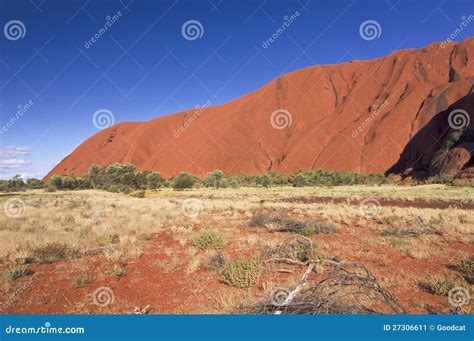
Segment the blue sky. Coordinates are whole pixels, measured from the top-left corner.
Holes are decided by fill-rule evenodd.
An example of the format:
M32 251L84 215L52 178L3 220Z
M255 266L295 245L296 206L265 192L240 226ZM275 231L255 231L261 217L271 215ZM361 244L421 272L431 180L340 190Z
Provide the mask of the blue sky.
M97 110L107 109L113 116L115 122L148 120L208 103L220 104L256 89L281 74L315 64L333 64L358 59L378 58L399 49L422 47L434 42L446 40L474 11L474 1L346 0L253 1L247 0L94 0L0 0L0 21L3 31L0 42L0 178L9 178L15 174L41 177L83 141L99 131L92 119ZM359 31L361 24L372 19L380 26L374 39L363 39ZM183 24L191 20L199 22L198 36L182 34ZM474 20L454 39L460 41L474 34ZM293 14L293 19L271 44L263 45ZM95 42L89 40L97 34ZM99 32L106 25L108 30Z

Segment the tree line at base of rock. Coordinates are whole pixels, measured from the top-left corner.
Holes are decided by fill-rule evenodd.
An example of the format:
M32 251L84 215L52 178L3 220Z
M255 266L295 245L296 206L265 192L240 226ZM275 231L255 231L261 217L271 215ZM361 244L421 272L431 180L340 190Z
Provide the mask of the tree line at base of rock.
M360 185L365 184L378 185L395 182L390 175L386 177L382 174L363 174L346 171L311 170L306 172L300 171L295 174L283 174L276 171L271 171L259 175L235 174L225 174L219 170L211 171L206 178L200 178L188 172L184 172L169 178L164 178L158 172L146 171L137 172L134 164L122 164L116 163L106 167L101 167L97 165L91 165L87 173L80 177L60 175L53 175L47 184L37 179L29 179L25 181L18 175L9 180L0 180L0 191L5 192L22 191L28 189L37 189L44 188L49 191L62 190L89 189L100 189L115 192L131 193L132 191L170 187L176 190L182 190L195 187L226 188L251 187L291 186L297 187L316 186ZM434 177L424 183L439 183L452 184L455 179Z

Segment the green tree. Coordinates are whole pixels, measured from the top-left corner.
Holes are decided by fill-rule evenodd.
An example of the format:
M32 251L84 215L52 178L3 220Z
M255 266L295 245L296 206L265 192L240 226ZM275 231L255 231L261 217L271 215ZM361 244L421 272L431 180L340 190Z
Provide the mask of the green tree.
M303 187L307 185L307 180L304 174L300 172L293 177L293 186L296 187Z
M122 185L134 188L136 187L135 175L134 173L135 169L135 165L129 163L125 164L116 163L111 165L106 168L105 172L109 181L109 185Z
M71 190L76 188L77 187L77 183L75 178L67 176L63 176L65 177L62 177L62 189L71 189Z
M99 166L95 164L92 164L89 169L87 173L83 176L89 183L91 187L95 189L98 188L103 188L105 185L106 180L106 176L104 170Z
M50 179L50 184L56 189L62 189L62 180L63 176L62 175L58 175L54 174Z
M30 189L40 189L44 187L44 183L41 180L33 178L29 178L28 180L27 178L26 184L29 190Z
M8 180L8 187L9 191L23 191L26 189L26 185L20 175L15 175L12 179Z
M147 187L147 177L151 172L147 170L144 171L135 173L135 182L136 188L142 189L146 189Z
M148 189L156 189L163 186L164 184L164 180L158 172L150 172L146 177L146 184Z
M176 190L183 190L187 188L192 188L196 181L196 178L191 174L186 172L182 172L175 177L173 183L173 188Z
M213 187L218 188L222 187L223 184L224 174L222 171L218 170L215 170L207 174L209 175L205 181L205 186L208 187Z
M267 188L272 184L270 176L266 173L263 174L261 174L257 179L257 184L258 184L266 188Z

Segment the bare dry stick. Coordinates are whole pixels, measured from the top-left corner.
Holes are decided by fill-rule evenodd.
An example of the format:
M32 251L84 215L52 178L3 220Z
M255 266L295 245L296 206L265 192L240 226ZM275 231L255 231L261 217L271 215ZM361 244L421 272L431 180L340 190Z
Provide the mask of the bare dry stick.
M313 270L314 268L314 264L310 263L308 267L308 268L295 288L288 295L284 301L282 305L284 306L292 302L292 301L296 296L302 289L309 275ZM282 312L281 310L278 310L274 313L280 315Z

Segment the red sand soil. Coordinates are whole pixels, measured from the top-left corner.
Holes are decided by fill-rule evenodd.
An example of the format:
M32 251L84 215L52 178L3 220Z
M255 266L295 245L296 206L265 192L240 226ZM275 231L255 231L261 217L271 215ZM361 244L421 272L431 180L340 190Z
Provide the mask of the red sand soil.
M135 308L142 309L149 306L146 312L152 314L207 313L230 312L221 307L218 300L219 294L231 294L239 300L233 304L245 304L246 290L230 287L220 282L218 274L203 263L194 273L188 274L179 266L165 271L157 265L175 257L190 258L185 255L189 250L189 246L170 239L166 232L153 235L145 252L137 261L127 263L123 277L116 279L107 274L107 268L114 263L101 256L91 256L75 260L64 260L49 264L33 264L30 268L34 271L33 275L16 280L11 291L17 293L14 300L8 302L8 306L4 310L0 305L0 313L18 314L85 313L133 313ZM455 242L447 244L440 240L435 244L446 251L434 258L418 260L380 243L365 244L361 249L361 238L377 237L378 233L371 229L363 229L364 233L355 235L350 233L350 226L346 225L342 231L334 234L312 236L312 239L327 246L327 250L330 254L343 260L359 262L368 267L383 286L393 294L409 313L447 312L450 308L446 297L433 295L424 291L412 277L426 280L437 274L447 271L447 265L459 262L459 249L471 254L473 246ZM254 300L262 296L261 288L264 282L279 286L291 279L295 284L306 269L293 268L295 275L276 273L264 274L250 293ZM92 293L99 287L107 287L113 290L115 301L111 304L103 308L93 304ZM86 272L90 279L89 283L83 288L73 288L71 279ZM250 256L259 250L248 248L243 252L234 250L225 250L231 259ZM260 229L241 226L237 228L240 234L258 234L262 238L271 233ZM309 281L317 281L317 274L311 274ZM165 248L174 250L171 256L163 251ZM395 277L400 279L390 285L386 283ZM89 270L81 269L85 264ZM384 255L385 260L380 259L380 255ZM344 247L340 247L343 240Z
M379 59L364 61L355 61L334 65L312 66L283 75L255 91L223 105L196 110L188 110L149 121L120 123L101 131L87 140L61 162L47 175L46 180L53 174L66 174L79 176L85 173L91 164L106 166L115 162L136 164L138 170L155 170L167 177L185 170L201 176L216 169L229 173L256 174L270 170L285 172L314 169L345 170L367 173L381 173L389 170L400 171L420 162L427 162L439 146L436 141L446 135L447 117L450 111L460 108L474 113L473 95L474 73L474 37L459 43L436 43L421 49L401 50ZM278 109L286 109L291 116L291 125L284 129L275 129L271 123L272 113ZM470 129L474 128L474 119L470 119ZM275 125L286 123L275 119Z

